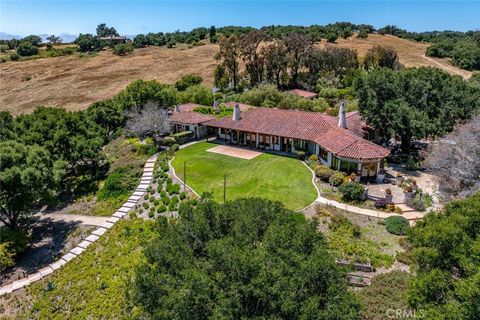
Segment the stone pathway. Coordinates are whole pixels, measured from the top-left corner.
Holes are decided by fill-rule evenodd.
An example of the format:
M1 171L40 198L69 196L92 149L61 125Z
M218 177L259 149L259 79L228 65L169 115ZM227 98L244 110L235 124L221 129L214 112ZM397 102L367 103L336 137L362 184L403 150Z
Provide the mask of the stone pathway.
M119 220L126 217L127 213L131 210L145 193L147 188L151 181L153 176L154 167L157 156L156 154L148 159L144 167L143 174L140 183L135 191L129 199L110 217L92 217L69 215L61 215L55 218L51 215L53 219L70 219L83 221L86 224L100 226L74 248L60 258L56 261L41 269L37 272L29 275L23 279L17 280L0 288L0 296L9 293L27 286L34 282L38 281L59 269L73 259L80 255L89 246L96 241Z

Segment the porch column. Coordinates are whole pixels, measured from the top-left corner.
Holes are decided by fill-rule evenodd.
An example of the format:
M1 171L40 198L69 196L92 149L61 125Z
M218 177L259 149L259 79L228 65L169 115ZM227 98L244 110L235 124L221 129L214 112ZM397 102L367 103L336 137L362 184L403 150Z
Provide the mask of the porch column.
M256 148L260 147L259 146L259 135L260 134L256 133Z
M291 141L291 152L294 153L295 151L294 143L294 139L291 139L290 143Z
M332 153L330 152L328 152L327 159L327 163L328 167L331 167L332 165Z

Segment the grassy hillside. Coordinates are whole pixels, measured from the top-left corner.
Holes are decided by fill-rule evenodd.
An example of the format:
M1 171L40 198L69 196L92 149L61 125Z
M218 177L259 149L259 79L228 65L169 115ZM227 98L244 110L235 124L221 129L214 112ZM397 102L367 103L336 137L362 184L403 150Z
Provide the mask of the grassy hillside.
M136 50L133 54L122 57L114 55L108 50L92 56L81 58L76 55L16 62L0 63L0 111L9 111L15 115L31 111L38 105L61 106L70 110L84 109L93 102L113 96L135 78L153 79L170 84L185 74L192 73L202 76L206 85L213 83L213 71L216 63L213 57L218 49L217 45L208 44L188 49L184 44L174 49L151 47ZM373 44L383 44L393 46L399 54L400 62L408 67L431 66L443 69L453 74L469 77L471 73L453 66L445 59L436 59L423 56L428 44L398 38L393 36L369 35L368 39L357 39L353 37L346 39L338 39L336 44L328 44L357 49L361 57ZM327 45L323 41L320 46Z

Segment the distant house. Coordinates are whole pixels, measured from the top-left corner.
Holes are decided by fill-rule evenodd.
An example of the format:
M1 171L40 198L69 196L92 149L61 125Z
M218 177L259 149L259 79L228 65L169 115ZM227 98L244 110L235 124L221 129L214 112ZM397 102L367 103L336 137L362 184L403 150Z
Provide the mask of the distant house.
M317 97L318 96L316 93L303 90L299 89L293 89L285 92L292 94L305 98L309 99L313 99Z
M107 36L103 37L99 37L100 40L105 41L112 42L110 43L117 44L126 43L127 38L124 36Z
M364 133L359 130L363 124L358 115L350 114L352 121L357 123L352 123L352 130L350 130L346 113L342 103L339 118L316 112L270 108L252 108L245 112L240 111L240 106L236 106L232 117L226 117L201 123L215 133L217 137L229 143L256 148L291 153L301 150L317 155L322 163L332 168L350 173L355 172L360 174L362 178L375 178L377 174L383 167L383 159L389 155L389 150L363 138Z

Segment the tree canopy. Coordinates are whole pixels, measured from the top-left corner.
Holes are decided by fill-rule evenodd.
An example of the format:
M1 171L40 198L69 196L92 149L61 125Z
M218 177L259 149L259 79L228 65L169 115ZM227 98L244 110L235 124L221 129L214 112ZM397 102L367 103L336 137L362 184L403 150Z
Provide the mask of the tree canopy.
M359 111L366 119L368 123L377 129L384 140L394 137L399 139L402 143L402 149L407 150L412 139L419 139L439 136L451 131L454 127L457 121L470 118L475 111L480 110L480 90L470 85L459 77L451 76L444 72L437 69L424 67L413 69L406 69L399 71L383 68L374 70L355 81L355 91L359 101Z
M292 319L360 319L360 306L354 295L347 289L345 275L336 265L328 250L324 236L317 231L315 222L297 221L292 217L293 213L277 202L254 198L236 200L223 205L207 200L201 201L195 208L191 203L181 207L179 220L162 217L157 220L155 239L146 245L145 252L146 261L137 269L129 295L131 299L147 316L158 319L243 319L247 318Z
M417 275L410 284L408 298L411 305L417 309L421 309L426 319L449 319L468 320L478 319L480 311L480 192L464 200L454 201L446 205L442 211L427 214L423 220L419 220L411 230L408 239L412 246L412 256Z

